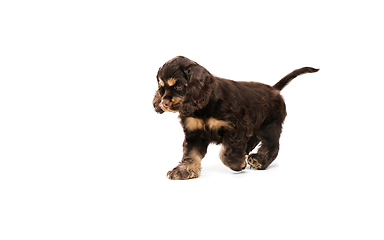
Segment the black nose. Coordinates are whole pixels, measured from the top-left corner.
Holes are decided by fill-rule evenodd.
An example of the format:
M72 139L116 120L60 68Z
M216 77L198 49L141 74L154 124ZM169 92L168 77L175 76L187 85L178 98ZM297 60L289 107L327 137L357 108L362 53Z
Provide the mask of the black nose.
M170 105L171 101L167 99L163 99L162 101L162 105L166 108L168 108Z

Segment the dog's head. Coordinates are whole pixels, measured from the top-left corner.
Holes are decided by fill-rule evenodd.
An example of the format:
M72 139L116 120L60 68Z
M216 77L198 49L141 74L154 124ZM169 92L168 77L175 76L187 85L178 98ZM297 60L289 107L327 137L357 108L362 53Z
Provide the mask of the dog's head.
M165 111L172 112L179 112L183 115L190 115L195 111L202 108L208 104L209 98L214 88L214 79L210 73L204 68L195 62L187 58L180 56L178 56L165 63L158 71L157 75L158 89L153 100L153 105L156 112L161 113Z

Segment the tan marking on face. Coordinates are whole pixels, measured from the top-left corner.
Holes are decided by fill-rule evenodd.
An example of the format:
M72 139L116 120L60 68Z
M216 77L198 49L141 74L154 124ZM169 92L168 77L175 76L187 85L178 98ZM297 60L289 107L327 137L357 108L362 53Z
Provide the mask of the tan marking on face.
M168 112L178 112L180 110L183 99L184 98L177 97L173 97L171 101L171 103L169 107L170 108L166 108L161 104L159 105L162 110Z
M198 118L188 117L185 121L185 127L190 131L194 131L200 129L204 129L204 122L203 120Z
M214 118L209 118L207 122L206 123L207 127L211 129L212 130L218 130L222 127L226 128L230 128L232 126L231 122L226 121L222 120L218 120Z
M167 81L168 85L171 86L175 85L176 81L174 78L169 78Z
M159 78L159 82L162 87L164 87L164 85L165 85L163 81Z
M172 101L172 105L173 103L175 105L181 103L183 100L183 98L174 96L172 99L171 103Z

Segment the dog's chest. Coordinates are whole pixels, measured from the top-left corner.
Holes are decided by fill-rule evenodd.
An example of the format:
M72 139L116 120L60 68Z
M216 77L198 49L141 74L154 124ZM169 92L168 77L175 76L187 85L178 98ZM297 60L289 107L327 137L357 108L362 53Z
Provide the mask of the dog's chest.
M185 128L189 131L204 130L209 131L217 131L224 128L224 129L228 129L232 128L232 123L228 121L221 120L214 118L201 119L201 118L188 117L187 119L186 117L184 124L185 124Z

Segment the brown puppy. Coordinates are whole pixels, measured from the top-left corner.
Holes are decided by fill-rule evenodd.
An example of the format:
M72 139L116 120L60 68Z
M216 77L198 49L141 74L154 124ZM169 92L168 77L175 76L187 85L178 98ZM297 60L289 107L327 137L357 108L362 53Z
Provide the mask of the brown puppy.
M237 82L213 76L205 68L185 57L178 56L165 63L159 70L157 75L158 89L153 100L153 105L157 113L170 112L178 112L185 135L185 139L183 144L184 152L182 160L173 170L169 171L167 175L169 179L176 180L196 178L200 176L202 159L206 153L209 143L223 144L220 153L220 157L224 165L235 171L242 171L246 166L247 162L254 168L264 170L274 161L278 154L279 148L279 141L283 122L286 116L285 104L280 92L290 81L300 74L316 72L320 69L305 67L294 71L286 76L273 86L255 82ZM249 154L261 141L261 146L256 154Z

